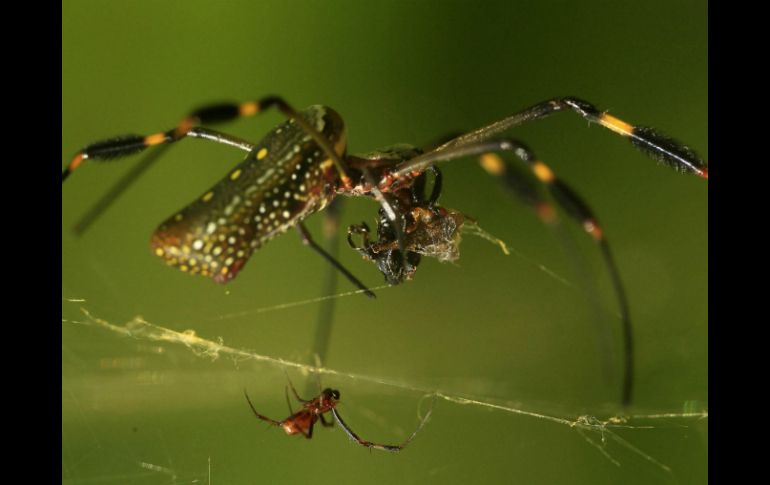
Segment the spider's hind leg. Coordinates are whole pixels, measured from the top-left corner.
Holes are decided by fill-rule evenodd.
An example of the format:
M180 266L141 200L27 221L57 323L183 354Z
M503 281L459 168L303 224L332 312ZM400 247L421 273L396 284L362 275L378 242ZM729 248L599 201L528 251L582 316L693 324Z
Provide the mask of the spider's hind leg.
M608 241L592 210L574 190L558 178L552 170L536 157L534 153L522 143L511 139L503 139L467 143L462 145L440 148L399 165L393 173L397 175L421 170L435 163L466 157L483 155L482 164L486 171L500 180L523 201L534 208L541 219L546 223L555 223L555 213L549 203L539 194L535 187L506 165L500 157L487 155L494 152L512 152L515 156L532 174L537 181L544 187L566 214L578 222L584 231L591 236L599 248L615 292L619 307L622 328L624 355L624 372L622 394L622 405L630 405L633 387L633 338L630 315L624 287Z

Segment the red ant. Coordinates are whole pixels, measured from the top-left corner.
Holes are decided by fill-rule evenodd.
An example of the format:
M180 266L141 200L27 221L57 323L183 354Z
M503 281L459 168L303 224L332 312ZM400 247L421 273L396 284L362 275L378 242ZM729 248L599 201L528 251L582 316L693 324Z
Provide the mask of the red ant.
M364 440L357 435L344 421L339 414L336 407L340 397L340 391L329 388L324 389L318 397L310 400L301 399L293 385L289 382L292 391L296 399L302 404L302 408L295 413L292 409L288 394L288 387L286 391L286 397L291 415L282 421L276 421L257 412L244 388L244 394L251 409L257 418L270 424L282 428L289 435L301 434L308 439L312 438L314 426L320 420L323 427L332 427L335 422L326 420L323 414L330 412L351 440L367 448L393 452L399 452L410 443L428 420L432 411L432 407L422 419L416 430L403 442L397 445L380 444Z

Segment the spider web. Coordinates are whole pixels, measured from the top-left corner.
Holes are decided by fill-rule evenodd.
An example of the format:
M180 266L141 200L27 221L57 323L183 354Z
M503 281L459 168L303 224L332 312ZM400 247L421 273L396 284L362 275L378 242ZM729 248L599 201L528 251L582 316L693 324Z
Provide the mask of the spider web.
M594 415L536 411L532 405L461 392L417 385L401 380L305 363L228 345L220 338L199 335L192 329L178 331L137 316L124 323L113 323L91 313L85 305L87 301L81 298L66 299L66 304L78 306L81 317L77 319L62 319L62 324L75 329L87 327L117 338L133 342L142 353L187 353L196 359L190 366L206 369L218 364L218 368L240 369L247 368L263 373L266 367L294 375L319 376L323 381L330 377L342 389L366 385L387 393L410 396L412 407L421 418L427 408L426 400L432 400L431 411L435 407L435 420L440 420L444 406L466 407L498 413L501 421L516 417L555 425L579 437L610 465L619 468L632 463L636 466L641 464L654 471L662 482L678 483L677 473L663 460L634 443L638 433L660 431L685 436L704 427L708 417L708 410L699 403L685 403L682 412L615 414ZM70 456L68 448L63 440L64 483L212 483L212 460L207 456L204 470L202 462L193 467L199 471L191 474L172 461L172 453L167 450L167 464L147 461L139 450L120 446L115 448L103 442L85 414L87 407L78 396L88 395L81 386L65 379L63 390L63 416L68 416L67 409L75 410L75 420L83 423L92 443L90 451L78 457ZM115 468L134 468L133 472L100 475L83 478L77 471L79 467L93 459L105 459ZM359 290L324 297L254 309L249 314L276 312L325 300L355 295ZM410 433L406 426L395 426L376 412L365 410L363 416L400 436ZM567 286L571 284L544 266L542 270ZM245 315L221 314L217 320L233 319ZM131 363L116 363L116 367L131 368ZM431 433L431 423L420 431L425 434ZM163 433L157 432L157 439L163 447ZM417 436L417 442L425 440L424 436ZM389 287L383 286L373 289L382 290ZM111 365L102 361L102 367Z

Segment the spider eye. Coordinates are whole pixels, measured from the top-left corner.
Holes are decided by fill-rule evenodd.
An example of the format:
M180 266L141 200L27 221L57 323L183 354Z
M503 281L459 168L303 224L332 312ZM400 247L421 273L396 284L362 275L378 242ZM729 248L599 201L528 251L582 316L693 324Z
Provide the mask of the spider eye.
M330 397L336 399L338 398L339 394L339 392L333 389L329 388L325 388L322 392L322 394L325 398L329 398Z

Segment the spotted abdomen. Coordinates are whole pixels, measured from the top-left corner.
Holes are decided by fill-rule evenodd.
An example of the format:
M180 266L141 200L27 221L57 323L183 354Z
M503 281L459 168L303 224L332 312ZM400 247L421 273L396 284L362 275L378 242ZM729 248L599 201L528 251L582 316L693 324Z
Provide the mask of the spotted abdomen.
M152 250L169 265L189 273L212 277L217 283L225 283L235 277L254 251L278 234L284 232L312 213L323 208L334 196L339 177L329 157L307 132L290 120L274 129L226 176L197 199L161 224L154 233L151 242ZM339 156L344 155L346 139L344 125L340 116L330 108L317 105L298 113L330 142Z

